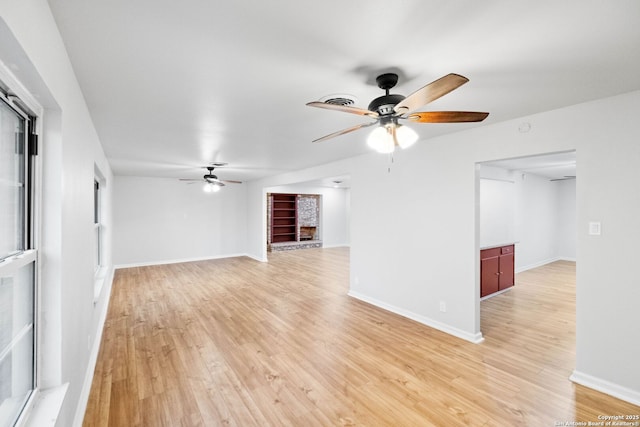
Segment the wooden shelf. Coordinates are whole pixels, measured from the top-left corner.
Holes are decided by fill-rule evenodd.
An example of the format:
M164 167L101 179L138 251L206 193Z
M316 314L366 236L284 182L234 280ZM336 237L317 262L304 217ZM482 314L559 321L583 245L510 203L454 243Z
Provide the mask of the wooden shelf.
M297 237L297 195L293 194L279 194L275 193L271 195L271 243L275 243L296 241Z

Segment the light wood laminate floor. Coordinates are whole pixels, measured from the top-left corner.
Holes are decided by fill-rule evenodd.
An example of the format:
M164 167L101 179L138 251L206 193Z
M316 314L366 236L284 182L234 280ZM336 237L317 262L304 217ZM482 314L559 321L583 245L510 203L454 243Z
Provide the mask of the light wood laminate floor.
M561 261L516 275L516 288L481 303L484 343L475 345L348 297L348 248L333 248L271 253L266 264L245 257L117 270L87 411L83 426L365 426L553 426L566 421L598 421L598 415L640 414L640 408L568 381L574 365L575 327L575 264Z

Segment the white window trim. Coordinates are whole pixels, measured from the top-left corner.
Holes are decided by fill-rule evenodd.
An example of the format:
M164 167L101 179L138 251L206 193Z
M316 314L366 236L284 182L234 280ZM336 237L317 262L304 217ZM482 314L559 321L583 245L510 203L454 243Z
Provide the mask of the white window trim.
M38 364L40 360L40 350L41 346L40 327L42 322L40 310L39 298L41 286L40 273L41 264L36 262L35 285L36 310L34 324L36 331L34 357L36 361L34 374L35 378L35 387L21 414L16 423L16 427L35 427L54 426L60 412L68 387L68 383L45 390L40 389L40 368ZM42 136L42 122L44 110L40 104L2 61L0 61L0 80L20 101L27 108L37 117L35 133ZM34 185L36 186L33 215L33 229L35 248L40 247L41 229L41 162L37 161L35 167ZM15 267L31 261L26 261L37 256L37 250L28 250L4 259L3 263L11 260L16 262Z
M98 222L94 224L94 236L96 235L96 231L99 231L99 237L96 243L99 247L93 249L97 249L99 253L99 257L94 274L94 293L93 304L96 305L100 297L109 270L108 266L104 263L104 246L105 226L103 222L104 217L103 200L103 194L102 192L107 185L106 180L97 165L94 164L94 182L97 182L99 186L98 193Z

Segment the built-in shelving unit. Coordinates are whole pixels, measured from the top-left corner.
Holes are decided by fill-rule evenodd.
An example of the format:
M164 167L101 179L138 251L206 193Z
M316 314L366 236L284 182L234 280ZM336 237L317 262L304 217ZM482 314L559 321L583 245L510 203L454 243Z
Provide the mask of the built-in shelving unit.
M293 242L297 241L297 195L293 194L272 194L271 209L271 243L289 242Z
M322 242L319 238L319 217L320 195L312 194L269 193L267 203L267 243L269 251L279 251L310 248L322 248Z

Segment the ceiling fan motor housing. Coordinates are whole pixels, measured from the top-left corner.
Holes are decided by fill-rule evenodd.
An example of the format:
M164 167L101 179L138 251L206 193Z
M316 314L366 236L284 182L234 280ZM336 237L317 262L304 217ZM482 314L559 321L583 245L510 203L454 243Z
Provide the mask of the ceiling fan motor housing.
M376 112L382 116L392 114L394 113L393 107L406 98L402 95L396 94L387 94L374 99L368 106L368 110Z
M213 170L216 168L213 166L207 166L206 169L208 170L208 174L206 174L203 176L204 180L209 182L213 180L213 181L218 180L217 176L213 174Z
M378 87L385 90L386 94L375 99L369 104L368 109L376 112L381 116L393 114L394 112L393 107L406 98L404 96L396 94L389 94L389 90L395 86L398 80L398 75L394 73L386 73L378 76L376 80Z

